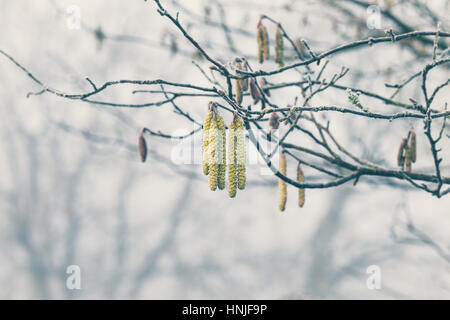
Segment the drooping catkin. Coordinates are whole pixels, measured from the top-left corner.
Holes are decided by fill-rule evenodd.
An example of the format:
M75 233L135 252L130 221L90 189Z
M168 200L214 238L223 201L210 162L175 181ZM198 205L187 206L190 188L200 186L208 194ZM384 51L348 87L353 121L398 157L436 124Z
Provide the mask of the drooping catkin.
M276 112L272 112L269 118L269 126L273 129L275 130L279 128L279 121L280 117L279 116Z
M245 167L245 150L244 129L243 122L240 117L236 117L235 122L236 127L235 131L236 137L236 150L237 164L237 168L238 188L241 190L245 189L246 180Z
M285 181L283 181L280 177L279 182L279 192L280 190L279 199L279 210L284 212L285 208L287 199L287 186ZM284 152L281 152L279 160L279 171L282 175L286 176L286 158Z
M237 79L235 83L236 93L236 99L235 97L236 103L237 105L241 105L243 96L242 87L242 80Z
M259 64L264 62L264 33L262 25L260 21L257 26L257 31L256 35L257 41L257 56Z
M208 149L209 139L209 134L213 117L213 111L210 110L207 115L203 125L203 157L202 161L203 171L205 175L209 175L209 153Z
M276 43L275 52L276 56L275 58L275 62L278 63L279 67L283 67L284 65L284 57L283 59L284 52L283 35L280 27L278 25L276 32Z
M225 187L226 164L226 133L224 121L222 117L218 113L216 117L217 124L218 140L219 138L218 145L218 182L218 188L222 191Z
M399 167L403 168L405 161L405 153L404 155L405 148L407 144L407 141L404 137L401 142L398 150L397 159L397 163Z
M298 203L299 207L303 207L305 202L305 189L303 188L299 188L298 191L299 192L298 199ZM305 181L304 174L300 166L300 162L297 167L297 182L302 183Z
M241 87L243 92L247 92L248 90L249 85L248 84L248 78L246 78L241 80ZM242 70L246 72L248 72L247 62L245 58L241 58L242 62Z
M257 86L254 78L250 78L249 82L250 90L251 95L253 99L253 103L256 104L262 99L262 95L258 87Z
M236 79L235 84L236 93L235 94L235 100L238 105L239 105L242 103L243 85L243 80L239 79ZM237 58L236 61L236 70L242 70L242 67L241 60ZM240 77L240 74L236 72L236 76Z
M230 198L234 198L236 196L237 186L237 177L236 173L237 173L236 169L237 165L237 140L235 128L236 128L235 123L235 119L233 119L229 127L228 132L228 190L228 194Z
M414 130L412 128L410 131L409 140L409 144L408 142L410 153L411 160L414 164L416 161L416 157L417 153L416 148L416 135Z
M263 46L263 50L264 60L269 60L270 58L270 49L268 32L266 27L261 23L262 28Z
M147 155L147 148L146 141L143 135L144 133L144 129L140 132L138 140L138 149L141 160L141 162L145 162Z
M270 91L267 87L268 87L268 84L266 79L264 78L266 77L262 77L259 82L259 84L264 93L269 97L271 96Z
M409 146L405 146L405 171L407 172L411 172L411 168L412 164L411 163L411 154Z
M214 191L216 190L218 183L218 170L219 172L218 165L219 161L218 154L218 146L219 140L217 126L217 122L214 114L208 135L209 139L208 146L208 155L209 177L209 185L211 190Z

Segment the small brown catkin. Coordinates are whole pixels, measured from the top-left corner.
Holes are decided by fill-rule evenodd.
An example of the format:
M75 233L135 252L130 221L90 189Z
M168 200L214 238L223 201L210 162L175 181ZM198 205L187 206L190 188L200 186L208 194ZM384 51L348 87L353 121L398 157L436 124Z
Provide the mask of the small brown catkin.
M235 83L236 93L236 99L235 97L236 103L237 105L241 105L243 97L242 86L242 80L237 79Z
M279 199L279 209L280 211L284 211L286 206L287 196L287 186L286 182L279 178L279 192L280 190ZM279 160L279 171L282 175L286 176L286 157L284 153L285 152L281 152Z
M305 202L305 190L304 188L300 188L298 189L299 193L298 198L298 203L299 207L303 207ZM297 167L297 182L302 183L305 181L304 174L300 166L300 162Z
M411 155L409 146L405 146L405 171L407 172L411 172L411 166L412 168L411 159Z
M237 145L235 127L235 119L233 119L229 126L228 133L228 150L227 148L228 154L228 194L230 198L234 198L236 196L237 186Z
M214 116L211 122L211 126L208 135L209 140L208 145L208 154L209 176L209 184L210 190L215 191L218 185L218 178L219 170L218 166L219 162L218 151L218 144L222 141L219 141L217 125L217 121L214 112Z
M144 129L140 132L138 140L138 149L141 161L141 162L145 162L146 161L147 153L147 146L146 141L143 135L144 133Z
M236 129L235 127L236 145L237 169L238 188L241 190L244 190L246 185L246 179L245 156L245 144L244 127L243 122L241 118L237 116L235 120Z
M397 163L399 167L403 168L405 161L405 156L404 154L405 148L407 144L407 141L404 137L401 142L398 150L397 159Z
M416 153L417 155L416 146L416 135L413 129L411 129L410 132L409 141L409 145L411 161L414 163L416 162Z
M283 55L284 57L284 52L283 35L280 27L278 25L276 32L276 40L275 55L276 53L275 61L279 66L280 68L284 66L284 60Z

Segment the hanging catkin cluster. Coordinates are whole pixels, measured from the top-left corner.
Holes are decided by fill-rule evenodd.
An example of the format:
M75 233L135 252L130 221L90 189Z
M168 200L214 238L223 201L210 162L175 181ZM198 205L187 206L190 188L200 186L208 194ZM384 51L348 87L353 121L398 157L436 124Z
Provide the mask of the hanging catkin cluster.
M279 179L279 192L280 190L279 199L279 210L284 212L285 208L287 199L287 185L285 181L280 178ZM284 153L285 152L281 152L279 160L279 171L282 175L286 176L286 157Z
M259 63L262 63L270 58L270 50L268 33L266 28L263 24L261 19L260 19L257 25L257 35L258 55L257 53Z
M284 58L283 60L284 51L283 36L281 28L278 25L276 32L276 41L275 54L276 54L275 58L275 62L278 63L278 64L280 68L284 66Z
M403 138L400 144L397 156L397 163L399 167L407 172L411 172L412 168L412 163L416 162L417 153L416 146L416 135L413 128L411 128L406 138Z
M237 188L244 190L246 181L245 172L245 158L244 131L243 122L241 118L235 115L229 127L228 138L228 151L226 147L227 142L225 124L214 103L210 103L208 113L203 126L203 170L205 175L209 175L209 186L212 191L218 189L223 190L225 186L227 160L228 156L228 192L230 197L235 197Z

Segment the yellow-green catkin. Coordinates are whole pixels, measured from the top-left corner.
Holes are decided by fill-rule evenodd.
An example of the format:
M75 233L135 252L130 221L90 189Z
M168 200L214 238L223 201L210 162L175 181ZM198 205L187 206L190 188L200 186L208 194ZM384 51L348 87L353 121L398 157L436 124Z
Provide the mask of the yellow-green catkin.
M246 182L245 165L245 150L244 129L243 122L240 117L236 117L235 122L236 130L235 128L236 140L237 171L238 181L238 188L241 190L245 189Z
M417 151L416 150L416 135L413 129L411 129L410 132L409 141L409 145L411 161L414 163L416 162Z
M217 157L218 161L218 188L222 191L225 187L226 164L226 133L224 121L222 117L218 113L216 119L217 119L218 143L218 153Z
M406 146L404 150L405 150L405 171L407 172L411 172L411 166L412 168L411 159L411 154L409 146Z
M211 126L208 134L209 138L208 147L208 154L209 176L209 184L211 191L215 191L218 185L218 162L219 164L218 157L218 144L219 140L217 127L217 123L216 119L215 114L211 122Z
M279 199L279 209L280 211L284 211L286 206L287 196L287 186L285 181L283 181L280 177L279 182L279 192L280 190ZM279 171L282 175L286 176L286 160L285 153L281 152L279 160Z
M234 198L236 196L237 186L237 177L236 173L237 161L237 148L236 150L237 142L236 134L235 127L236 129L235 122L234 118L229 127L228 132L228 190L228 194L230 198Z
M298 197L298 203L299 207L303 207L305 203L305 189L303 188L299 188L298 191L299 192ZM298 164L297 169L297 182L302 183L305 181L304 174L300 166L300 164Z
M243 96L242 87L242 80L236 80L235 86L236 88L236 103L237 105L241 105Z
M256 34L257 42L257 56L259 64L264 62L264 33L262 25L260 21L257 26L257 36Z
M278 63L278 64L280 68L284 66L284 57L283 59L284 52L283 35L280 27L278 25L276 32L276 42L275 53L276 57L275 58L275 62Z
M263 52L264 60L269 60L270 58L270 51L269 38L267 28L263 25L261 23L262 28L263 46Z
M211 123L213 118L213 111L209 111L203 125L203 157L202 161L203 171L205 175L209 175L209 161L208 159L209 155L208 150L209 136L209 132L211 127Z

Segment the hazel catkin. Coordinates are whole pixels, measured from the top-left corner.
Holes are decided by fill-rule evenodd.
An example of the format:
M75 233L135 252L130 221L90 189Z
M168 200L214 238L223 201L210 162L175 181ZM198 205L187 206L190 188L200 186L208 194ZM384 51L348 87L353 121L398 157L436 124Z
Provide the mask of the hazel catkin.
M284 52L283 35L280 27L278 25L276 32L276 37L275 58L275 62L278 63L278 64L280 68L284 66L284 60L283 58Z
M140 132L138 140L138 149L141 161L141 162L145 162L146 161L147 153L147 146L146 141L143 135L144 133L144 129Z
M257 58L259 63L263 63L264 61L264 33L262 25L260 21L257 26L257 31L256 35L257 41Z
M241 87L243 92L247 92L248 90L248 78L247 78L240 80L241 82ZM247 62L245 58L241 58L242 64L242 70L246 72L248 72Z
M208 149L209 139L209 132L211 128L211 124L213 117L213 112L211 109L208 113L203 125L203 157L202 161L203 171L205 175L209 175L209 153Z
M218 165L219 161L217 149L219 141L218 137L217 122L215 118L215 113L211 122L211 126L208 135L209 140L208 143L208 156L209 178L209 184L210 190L215 191L218 185L218 172L219 170Z
M417 155L416 146L416 135L414 130L412 129L410 131L408 147L409 146L411 160L414 164L416 161L416 153Z
M250 92L253 99L253 104L256 104L262 99L262 95L258 87L254 78L250 78L249 82Z
M220 190L223 190L225 187L226 163L226 134L224 120L217 112L216 116L217 126L217 135L218 141L217 146L218 174L218 179L217 183Z
M405 146L405 164L405 171L407 172L411 172L411 166L412 168L411 159L411 154L409 146Z
M285 181L280 178L279 179L279 192L280 190L279 199L279 210L284 212L285 208L287 199L287 186ZM286 157L284 153L285 152L281 152L279 160L279 171L282 175L286 176Z
M303 188L299 188L298 191L299 192L298 199L298 203L299 207L303 207L305 202L305 189ZM302 183L305 181L304 174L300 166L300 162L297 167L297 182Z
M243 121L240 117L236 117L235 122L236 127L235 131L236 139L236 150L237 164L237 168L238 188L241 190L245 189L246 182L245 165L245 146Z
M261 23L262 28L263 46L263 52L264 60L269 60L270 58L270 49L268 32L266 27Z
M403 138L400 144L397 155L397 165L402 168L403 168L405 162L405 158L404 151L407 144L407 140L404 138Z
M228 194L230 198L234 198L236 196L237 186L237 170L236 172L237 166L237 152L236 147L237 145L236 140L235 123L235 119L233 119L229 127L228 132L228 190Z

